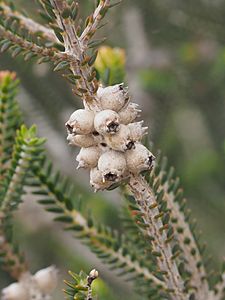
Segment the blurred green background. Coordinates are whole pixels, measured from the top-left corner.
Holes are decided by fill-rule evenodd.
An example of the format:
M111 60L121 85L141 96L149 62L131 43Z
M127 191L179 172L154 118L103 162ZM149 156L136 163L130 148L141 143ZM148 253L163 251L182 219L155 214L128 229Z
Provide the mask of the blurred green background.
M124 48L126 53L126 81L129 86L133 101L139 103L142 109L145 122L149 127L150 138L156 147L161 149L167 155L170 164L175 166L177 173L180 177L189 204L203 234L203 239L208 243L208 250L212 255L212 265L218 268L225 253L225 179L225 24L225 1L191 0L187 1L173 0L124 0L120 6L111 10L108 16L108 24L99 32L99 36L107 36L106 45ZM72 111L81 106L80 100L74 98L67 83L57 74L53 74L49 64L37 65L31 62L25 64L21 57L15 61L7 54L0 54L0 69L16 70L22 84L18 98L27 124L37 123L40 135L48 138L47 150L56 167L71 179L77 187L78 198L85 192L82 203L93 211L94 216L101 222L120 229L118 215L122 202L118 191L97 194L93 196L88 185L88 177L85 171L76 171L75 155L76 149L67 147L64 124ZM32 202L31 196L27 198L16 218L16 226L23 228L18 233L15 229L15 234L27 256L33 271L53 263L63 270L70 269L78 273L81 268L87 272L95 266L106 283L98 299L141 299L131 293L130 285L126 285L104 266L85 248L67 234L60 231L60 225L51 223L52 216L42 211L40 207ZM17 0L16 5L22 10L26 10L37 19L35 1ZM80 0L83 13L88 14L93 6L94 0ZM8 284L10 280L5 273L0 273L0 289ZM54 299L63 299L62 293L60 292ZM63 278L68 278L64 270ZM99 281L98 285L104 285Z

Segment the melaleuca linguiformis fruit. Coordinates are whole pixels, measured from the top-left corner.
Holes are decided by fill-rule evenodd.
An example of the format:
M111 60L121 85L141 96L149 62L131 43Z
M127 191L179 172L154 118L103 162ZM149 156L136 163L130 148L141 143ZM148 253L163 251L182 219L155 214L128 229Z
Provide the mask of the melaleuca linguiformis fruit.
M128 126L121 124L120 127L119 131L115 134L110 136L105 136L105 141L109 147L113 149L114 150L121 151L123 152L133 147L134 142L131 140L130 135L130 131L128 127Z
M93 146L98 144L99 140L92 134L80 135L69 134L67 138L68 142L69 140L69 145L72 145L86 148L89 147Z
M93 111L91 111L83 109L79 109L74 112L71 115L69 119L65 124L68 131L68 133L73 134L71 133L78 134L89 134L93 132L94 130L94 119L95 115Z
M129 128L130 132L130 139L133 141L142 141L140 140L144 137L143 136L147 134L148 127L144 127L142 126L144 122L145 121L141 121L139 122L131 123L126 126Z
M29 293L26 289L22 284L23 283L12 283L12 284L2 290L1 300L19 300L21 299L26 300L30 300Z
M143 145L139 143L135 143L135 147L130 150L127 150L125 153L128 171L134 174L138 174L143 171L147 170L151 170L152 167L155 159L154 155Z
M103 181L110 182L116 182L122 180L126 174L127 170L126 160L125 157L124 153L119 152L117 151L111 150L106 152L101 155L98 161L98 168L100 171L103 177Z
M89 168L89 169L93 168L98 165L98 160L101 154L101 149L97 146L93 146L91 147L85 148L81 148L80 152L79 153L76 158L77 162L78 160L78 165L77 169L82 168Z
M141 111L138 107L139 105L135 103L129 103L127 106L120 111L118 112L121 124L127 125L128 124L134 121L135 121L136 118L140 116L139 115Z
M99 87L97 92L97 96L100 100L101 106L103 110L108 109L118 112L128 103L129 99L128 90L124 85L122 82L121 84L117 84L112 86L104 87Z
M58 273L57 269L53 266L50 266L50 267L40 270L35 274L34 274L33 278L35 282L38 286L41 291L48 294L50 293L56 288L58 279Z
M97 113L94 120L94 127L96 131L100 134L105 135L114 134L118 131L120 127L119 116L115 111L109 110L104 110L102 111Z
M105 181L103 177L102 173L97 167L90 169L90 184L94 189L95 192L109 188L113 183L110 181Z

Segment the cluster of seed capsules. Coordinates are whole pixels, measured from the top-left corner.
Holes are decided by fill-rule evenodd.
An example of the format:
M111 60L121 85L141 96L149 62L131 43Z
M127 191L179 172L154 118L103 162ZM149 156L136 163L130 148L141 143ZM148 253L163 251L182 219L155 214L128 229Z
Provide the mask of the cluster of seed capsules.
M130 102L130 98L128 93L128 89L123 83L105 87L99 86L97 93L97 97L101 107L100 111L94 111L86 109L79 109L73 112L66 124L68 135L67 139L69 144L82 147L76 159L78 162L78 168L86 168L90 170L90 183L95 191L109 189L119 184L123 181L128 180L131 174L136 175L143 171L151 169L155 158L153 154L141 143L142 138L147 132L148 127L143 127L143 121L135 122L141 112L138 108L138 104Z
M27 272L21 275L19 282L13 283L7 287L2 290L1 300L49 300L53 298L50 295L56 287L58 279L58 272L54 266L50 266L50 267L40 270L32 276L29 272Z

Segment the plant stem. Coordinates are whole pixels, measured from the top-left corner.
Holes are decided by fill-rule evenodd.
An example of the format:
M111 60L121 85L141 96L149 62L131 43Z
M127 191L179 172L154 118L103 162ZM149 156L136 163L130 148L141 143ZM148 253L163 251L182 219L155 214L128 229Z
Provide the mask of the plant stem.
M153 208L150 206L155 204L156 200L152 191L145 179L141 176L136 176L132 175L130 179L129 186L131 191L135 198L141 212L143 220L146 226L146 231L148 235L152 241L153 250L159 254L158 260L158 264L160 271L165 272L164 278L167 286L168 291L170 291L171 297L174 300L184 300L188 299L183 290L183 281L178 271L177 267L175 263L172 259L172 252L170 244L166 242L167 238L166 233L162 230L163 224L160 218L155 218L159 213L157 206Z

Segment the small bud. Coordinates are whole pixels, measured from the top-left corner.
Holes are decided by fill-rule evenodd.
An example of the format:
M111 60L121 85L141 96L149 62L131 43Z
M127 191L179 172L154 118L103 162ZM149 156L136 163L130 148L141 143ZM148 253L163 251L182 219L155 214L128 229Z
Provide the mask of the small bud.
M135 174L139 174L141 172L145 170L149 170L152 168L155 158L153 154L143 145L139 143L136 143L134 148L125 152L126 157L127 167L131 173Z
M100 171L96 168L92 168L90 172L90 184L94 189L95 192L109 188L112 184L112 182L109 182L103 181L103 177L101 171Z
M111 136L105 136L105 140L108 146L114 150L125 152L127 149L131 149L134 145L134 142L131 140L130 135L130 131L128 127L128 126L121 124L120 126L120 130L115 134Z
M96 114L94 121L94 126L96 131L100 134L104 135L111 134L115 134L119 129L120 124L119 122L119 118L118 114L114 111L110 110L104 110Z
M93 279L94 279L98 278L99 274L97 270L95 269L94 269L90 271L89 276L90 277Z
M122 153L117 151L111 150L102 154L99 159L98 164L98 168L101 172L103 177L103 181L106 181L117 182L123 179L126 173L127 168L126 163L125 155Z
M92 134L82 135L77 135L69 134L67 138L68 142L69 140L69 145L73 145L85 148L90 147L98 144L96 140Z
M93 269L89 274L87 278L88 286L91 286L92 282L97 278L98 278L98 274L99 275L97 270Z
M10 285L2 290L2 295L1 299L4 300L29 300L29 296L28 292L25 288L21 283L14 283Z
M129 97L127 88L125 88L123 83L119 84L116 84L116 85L103 88L104 87L99 87L97 92L97 96L100 100L102 107L102 109L108 109L113 110L117 112L121 110L128 102L129 101Z
M88 134L94 131L94 112L83 109L78 109L80 110L76 110L70 117L68 121L67 121L65 125L66 125L68 132L68 133L73 134L71 133L80 134Z
M47 294L51 292L56 288L58 277L58 273L57 269L53 266L50 266L50 267L43 269L37 272L33 277L34 280L42 292L47 293Z
M147 134L148 128L149 127L142 127L143 123L143 121L138 122L132 123L131 123L127 125L130 131L130 139L133 141L142 141L140 140L144 137L143 136Z
M139 115L141 111L138 108L139 105L135 103L129 103L127 107L118 112L120 119L120 121L121 123L126 125L134 121Z
M101 154L101 150L100 148L96 146L92 146L92 147L85 148L81 148L80 152L79 153L76 158L76 159L78 162L79 163L77 169L82 168L93 168L97 166L98 162L98 160Z

